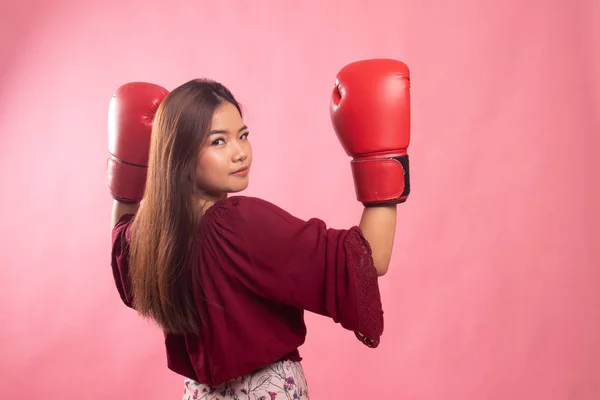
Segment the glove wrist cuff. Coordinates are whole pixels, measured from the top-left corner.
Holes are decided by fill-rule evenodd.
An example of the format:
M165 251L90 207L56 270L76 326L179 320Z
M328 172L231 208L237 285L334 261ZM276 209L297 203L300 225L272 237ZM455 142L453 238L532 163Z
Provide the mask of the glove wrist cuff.
M108 190L113 198L119 201L131 203L137 203L141 202L144 193L147 174L147 167L126 164L114 158L107 159L108 175Z
M351 165L357 199L366 206L388 205L402 203L406 200L410 192L409 165L408 155L385 158L353 160Z

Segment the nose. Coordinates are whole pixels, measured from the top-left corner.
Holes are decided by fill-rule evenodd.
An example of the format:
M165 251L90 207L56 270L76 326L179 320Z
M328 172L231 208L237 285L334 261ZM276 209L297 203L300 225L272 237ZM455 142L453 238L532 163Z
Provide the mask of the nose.
M233 153L233 161L244 161L248 158L247 152L243 145L241 143L237 143L237 145Z

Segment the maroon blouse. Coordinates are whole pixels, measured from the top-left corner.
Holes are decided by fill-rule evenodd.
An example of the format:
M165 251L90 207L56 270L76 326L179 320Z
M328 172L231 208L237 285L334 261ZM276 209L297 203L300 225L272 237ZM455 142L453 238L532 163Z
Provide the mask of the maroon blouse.
M216 203L205 214L198 228L200 267L192 274L199 287L195 290L198 309L202 318L201 331L198 335L177 335L166 333L165 340L168 366L172 371L201 383L215 385L246 374L281 359L301 360L298 349L305 341L306 329L303 317L304 310L329 317L344 328L355 333L357 338L370 347L377 347L383 330L383 314L376 272L368 243L357 226L344 230L327 228L324 222L315 218L304 221L266 201L251 197L234 196ZM121 216L113 231L112 240L112 265L116 286L124 303L132 308L132 299L129 285L127 250L128 231L134 219L132 214Z

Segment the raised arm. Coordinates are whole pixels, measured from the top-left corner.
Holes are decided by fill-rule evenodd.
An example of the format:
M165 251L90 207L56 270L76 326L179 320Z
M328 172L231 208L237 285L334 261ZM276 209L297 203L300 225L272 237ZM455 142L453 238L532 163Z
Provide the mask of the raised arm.
M113 96L109 104L108 127L108 141L110 155L108 159L108 189L114 200L111 213L110 228L111 232L118 221L124 214L135 214L143 197L145 186L153 121L158 107L169 91L157 85L141 82L132 82L119 87Z
M139 208L139 203L129 203L121 202L115 199L113 202L110 223L110 231L113 231L114 227L123 215L130 214L136 214Z
M397 214L396 205L389 206L365 207L362 214L359 226L366 240L368 241L372 251L373 262L378 276L382 276L386 274L388 270L392 252L396 229L396 216Z
M333 90L330 109L333 126L346 153L353 158L351 164L357 198L365 206L359 226L372 249L374 265L378 275L382 276L387 272L391 257L396 228L396 205L405 202L410 192L409 165L407 150L410 139L410 88L408 67L402 62L389 59L375 59L354 62L341 69L336 78L336 85Z

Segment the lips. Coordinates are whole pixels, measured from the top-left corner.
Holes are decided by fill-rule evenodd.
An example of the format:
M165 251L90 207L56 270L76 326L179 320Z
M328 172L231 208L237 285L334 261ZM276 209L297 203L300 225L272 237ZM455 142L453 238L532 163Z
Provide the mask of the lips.
M233 174L235 174L242 173L248 170L248 167L246 166L243 167L233 172Z

